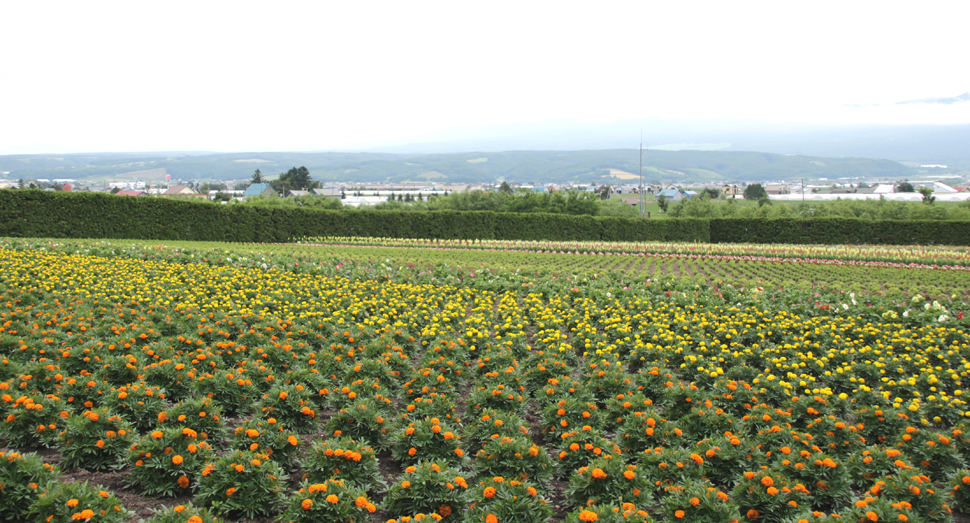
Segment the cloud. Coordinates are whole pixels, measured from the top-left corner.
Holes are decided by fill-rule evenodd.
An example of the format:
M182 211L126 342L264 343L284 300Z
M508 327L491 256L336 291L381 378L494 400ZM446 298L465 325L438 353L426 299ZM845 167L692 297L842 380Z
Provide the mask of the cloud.
M970 92L967 92L960 95L952 97L941 97L917 99L898 102L894 105L921 104L936 104L951 105L957 103L966 102L970 101Z

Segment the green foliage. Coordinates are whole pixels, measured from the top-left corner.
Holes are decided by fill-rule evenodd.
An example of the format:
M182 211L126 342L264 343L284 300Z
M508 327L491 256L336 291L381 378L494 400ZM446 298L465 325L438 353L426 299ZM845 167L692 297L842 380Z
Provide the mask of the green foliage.
M202 397L185 400L158 414L156 427L160 428L171 427L187 427L196 431L200 439L212 439L218 441L226 434L225 422L222 416L221 408L208 397Z
M607 523L650 523L654 521L645 510L636 508L633 503L623 503L619 505L611 503L580 507L572 511L563 519L563 523L584 523L588 522Z
M461 448L460 437L456 435L456 430L448 422L443 423L437 418L426 418L411 423L395 432L391 447L393 457L404 465L416 464L419 460L428 460L440 463L449 463L457 466L467 461Z
M383 502L383 506L386 512L393 517L408 516L420 513L436 512L444 517L445 512L452 514L465 506L464 499L468 485L457 469L422 460L415 466L410 466L388 490ZM446 520L451 519L458 519L445 516Z
M214 462L207 464L201 473L199 489L195 499L200 503L211 507L215 513L228 516L236 516L243 515L248 518L253 518L258 515L266 516L275 514L283 502L282 487L286 478L280 466L270 459L268 455L254 452L237 450L224 455Z
M366 523L372 520L368 514L376 512L376 507L367 496L365 491L359 487L339 480L329 480L319 483L303 482L300 489L290 497L280 518L281 522L296 523L337 522L344 523Z
M285 173L281 173L277 179L269 182L275 191L279 193L284 193L291 190L306 190L315 188L319 186L319 182L313 180L308 169L304 165L298 168L294 167L290 169Z
M737 504L732 502L727 494L718 489L707 480L691 480L680 486L669 487L666 494L663 498L664 522L677 522L684 521L704 523L719 523L739 520L739 510Z
M749 200L755 200L768 199L768 194L764 188L761 184L755 183L757 184L751 184L746 187L743 192L744 199Z
M545 523L554 514L548 502L531 483L498 477L486 477L467 493L467 499L471 507L465 515L465 521L472 523L488 523L512 521L519 523Z
M476 454L474 468L477 477L491 477L496 476L509 478L521 481L527 480L544 489L553 474L555 465L544 450L540 448L528 438L524 436L506 437L491 439Z
M282 426L279 422L270 423L269 418L255 417L239 425L235 429L230 443L230 447L241 450L257 451L268 455L281 466L289 468L293 456L299 451L300 443L295 432Z
M141 437L130 449L128 460L133 469L128 479L130 484L139 487L147 496L173 496L194 491L197 487L199 476L203 463L212 457L212 450L206 441L200 439L194 430L184 427L172 427L162 430L156 430Z
M652 487L645 475L636 465L628 464L619 457L605 457L594 460L588 466L580 468L569 479L569 483L563 495L577 505L613 503L632 503L639 506L645 504L650 498L649 492Z
M311 482L321 482L327 479L335 478L369 491L384 484L380 474L374 449L369 446L345 437L322 440L318 439L313 442L311 449L300 459L301 468L304 472L304 478Z
M222 519L217 517L210 513L208 509L196 507L191 502L186 505L179 505L171 507L163 507L159 509L147 520L140 520L144 523L223 523Z
M35 453L21 454L15 451L0 451L0 521L23 521L28 508L37 498L41 491L41 487L56 479L60 474L59 468L43 462L42 458Z
M71 415L67 418L64 429L58 436L58 442L62 452L62 462L65 467L77 467L92 471L123 468L129 448L134 440L134 427L119 416L105 409L94 409L78 415Z
M895 187L895 192L908 193L915 192L915 187L907 180L897 183Z
M129 514L122 506L119 499L101 487L92 487L86 482L68 482L52 481L42 488L46 491L35 500L28 510L26 521L57 523L71 523L78 520L89 520L108 523L120 523L125 522Z
M311 392L300 384L278 385L273 386L253 406L253 410L256 415L266 418L275 418L280 425L300 433L308 433L313 431L317 424L316 416L317 411L311 401Z
M137 382L113 390L104 399L104 406L113 412L118 414L130 422L136 429L144 431L153 427L156 421L157 413L164 409L165 394L163 390L158 387L148 385L143 382Z
M37 395L33 394L15 397L5 393L1 398L2 404L3 423L0 427L0 437L11 447L43 446L48 447L52 445L69 415L67 403L55 396L51 395Z
M732 491L731 499L737 504L742 514L752 521L759 520L774 522L781 522L801 511L803 507L808 506L811 498L807 489L804 485L792 481L784 475L772 470L762 470L758 472L746 472L742 481Z

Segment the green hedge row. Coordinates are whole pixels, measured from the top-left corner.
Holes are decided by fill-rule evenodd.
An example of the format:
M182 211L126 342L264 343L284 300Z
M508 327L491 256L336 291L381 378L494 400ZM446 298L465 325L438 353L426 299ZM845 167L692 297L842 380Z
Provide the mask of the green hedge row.
M138 198L86 193L60 193L29 190L1 190L0 195L0 237L97 238L253 242L283 242L303 236L357 236L410 238L586 241L674 241L727 243L869 244L970 245L970 221L879 221L848 218L794 219L729 218L725 219L658 219L648 220L570 215L440 211L430 212L333 210L225 205L160 198Z
M610 241L710 241L708 220L634 220L611 217L576 216L571 215L441 211L431 212L332 210L226 205L161 198L134 198L95 193L60 193L26 190L0 190L0 237L101 238L251 242L283 242L303 236L357 236L410 238Z

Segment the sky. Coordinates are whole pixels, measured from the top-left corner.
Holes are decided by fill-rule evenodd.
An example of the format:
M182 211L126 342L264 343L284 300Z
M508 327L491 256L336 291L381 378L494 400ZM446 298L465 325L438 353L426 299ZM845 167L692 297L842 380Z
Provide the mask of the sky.
M795 123L970 123L970 102L898 104L903 101L953 97L970 91L966 30L970 1L858 1L770 2L722 1L545 2L520 0L479 2L366 1L262 2L100 1L0 2L0 131L0 154L130 151L242 151L329 150L405 143L469 135L478 127L563 120L600 124L641 118L718 119Z

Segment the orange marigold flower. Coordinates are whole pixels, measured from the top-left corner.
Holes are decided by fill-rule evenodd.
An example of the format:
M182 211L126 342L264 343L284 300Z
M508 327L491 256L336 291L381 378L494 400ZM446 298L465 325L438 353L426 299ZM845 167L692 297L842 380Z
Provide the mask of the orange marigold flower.
M692 506L696 506L700 504L700 502L699 498L695 497L691 497L689 501Z
M676 510L674 514L676 518L680 519L684 517L685 516L685 512L682 510Z
M243 465L239 464L238 464L234 467L236 471L241 473L242 472L245 470Z
M186 475L182 475L178 478L177 483L179 487L184 489L188 487L189 485L189 480Z
M579 518L580 520L586 522L591 522L595 521L599 518L596 513L588 510L584 510L580 513Z
M335 504L339 501L339 499L336 495L332 494L331 494L326 497L326 501L330 503Z
M875 512L871 511L867 511L869 512L866 512L866 517L869 521L873 521L874 522L879 520L878 516Z
M628 480L632 480L634 479L636 475L633 471L629 470L628 470L624 472L624 477Z
M78 505L79 503L80 502L76 499L72 499L74 498L70 499L66 502L67 506L72 508Z
M491 487L487 487L486 489L485 487L483 494L485 497L490 499L495 496L496 492L497 492L495 488Z
M368 503L366 498L362 496L360 496L355 499L355 506L363 508L364 506L365 508Z
M234 493L236 490L236 488L234 487L230 487L230 488L226 490L226 493L227 497L231 497Z
M753 509L749 509L746 514L746 517L751 520L756 520L760 514L757 510Z
M774 483L773 479L769 476L764 476L761 480L762 485L766 487L770 487L774 485Z
M486 516L485 522L486 520L486 523L498 523L498 519L494 514L490 513Z
M178 455L176 455L172 457L172 463L176 465L180 465L183 461L183 460L182 456Z
M304 510L308 510L312 507L313 501L310 499L304 499L301 504L301 506Z
M600 479L607 477L607 473L605 473L602 469L598 468L594 468L591 474L593 478Z

